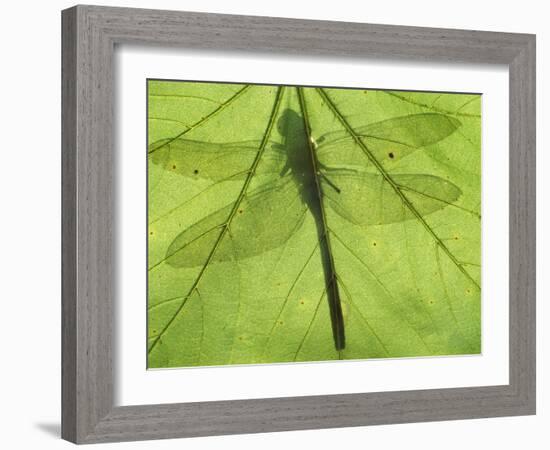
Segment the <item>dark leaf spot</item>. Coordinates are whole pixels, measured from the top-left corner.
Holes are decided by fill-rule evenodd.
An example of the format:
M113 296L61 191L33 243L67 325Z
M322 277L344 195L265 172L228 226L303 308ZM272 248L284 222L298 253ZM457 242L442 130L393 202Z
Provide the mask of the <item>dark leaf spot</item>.
M395 155L394 154L393 152L389 152L388 155L390 159L393 159Z

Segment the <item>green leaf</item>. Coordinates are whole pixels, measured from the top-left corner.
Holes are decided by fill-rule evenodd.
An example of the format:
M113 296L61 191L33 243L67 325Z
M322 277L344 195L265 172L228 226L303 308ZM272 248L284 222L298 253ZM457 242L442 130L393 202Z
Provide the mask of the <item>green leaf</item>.
M148 171L149 181L148 204L148 367L170 367L480 353L480 218L480 95L319 88L305 88L150 80L148 84Z

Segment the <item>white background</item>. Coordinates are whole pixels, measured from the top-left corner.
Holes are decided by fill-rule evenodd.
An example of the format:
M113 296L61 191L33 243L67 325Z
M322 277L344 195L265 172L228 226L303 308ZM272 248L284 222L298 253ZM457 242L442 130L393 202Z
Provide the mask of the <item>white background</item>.
M508 158L503 156L508 148L508 69L504 66L453 64L440 65L376 60L336 61L332 58L307 59L258 55L239 55L215 52L202 53L174 50L160 52L152 47L123 46L116 49L116 148L118 157L116 171L119 206L116 237L119 278L116 294L117 307L115 329L115 400L118 405L143 404L385 391L508 384L508 284L502 282L508 274ZM327 362L191 368L145 371L145 350L135 342L146 342L146 240L146 201L136 201L136 193L142 192L141 200L146 196L146 130L143 125L146 112L146 78L181 79L220 81L220 73L225 81L251 80L255 82L381 88L391 88L482 93L482 184L482 355L418 358L373 359L365 361ZM330 380L345 380L345 383L330 383ZM496 167L492 162L499 159L503 162Z
M0 392L3 429L0 441L6 448L69 448L69 444L59 440L60 390L60 34L60 9L71 6L71 2L52 0L48 2L6 2L2 9L2 54L0 122L2 126L2 174L0 178L2 197L1 243L2 309L0 328L3 346ZM538 279L538 416L522 417L295 432L168 441L119 444L116 448L181 448L184 444L188 449L233 448L245 449L291 447L333 448L338 445L353 448L463 449L467 448L544 449L543 438L548 439L550 396L544 379L550 356L547 347L549 314L543 303L548 284L547 263L543 258L550 250L543 231L548 225L548 212L541 208L550 183L541 176L550 169L542 151L547 140L542 125L548 122L548 103L550 99L545 83L548 78L546 59L550 54L544 43L550 37L543 2L524 0L520 2L485 2L465 0L451 4L439 1L406 1L362 2L342 0L331 2L278 0L270 3L244 0L150 1L120 1L101 4L322 19L538 33L538 70L538 203L539 256Z

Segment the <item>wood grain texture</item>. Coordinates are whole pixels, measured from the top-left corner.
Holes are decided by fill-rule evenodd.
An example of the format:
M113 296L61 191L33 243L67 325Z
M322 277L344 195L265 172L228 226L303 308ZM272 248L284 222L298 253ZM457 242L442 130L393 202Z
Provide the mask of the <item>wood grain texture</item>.
M63 214L62 349L63 360L62 417L62 437L73 442L84 443L245 433L531 414L535 413L535 39L534 35L381 25L86 6L77 6L62 13L63 170L62 193ZM113 55L115 43L152 44L187 48L340 58L374 58L501 64L509 65L510 78L510 384L502 386L300 397L159 405L113 407L113 315L115 311L114 285L117 276L113 247L116 194L114 190L113 165L116 161L113 119Z
M62 35L64 36L62 44L62 178L62 436L72 441L76 440L76 424L75 420L77 407L76 396L76 366L77 352L76 313L77 305L76 282L76 269L77 265L76 250L76 102L76 63L77 59L75 31L76 19L76 9L71 9L62 15Z

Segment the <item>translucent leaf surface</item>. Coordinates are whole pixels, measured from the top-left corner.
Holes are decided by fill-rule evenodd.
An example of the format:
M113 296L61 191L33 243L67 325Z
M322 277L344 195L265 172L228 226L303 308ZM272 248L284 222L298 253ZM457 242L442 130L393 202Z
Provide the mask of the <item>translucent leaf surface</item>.
M150 81L149 89L149 212L148 245L149 262L148 367L163 367L480 353L480 99L479 95L427 93Z

